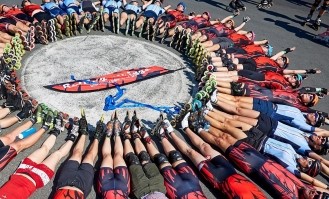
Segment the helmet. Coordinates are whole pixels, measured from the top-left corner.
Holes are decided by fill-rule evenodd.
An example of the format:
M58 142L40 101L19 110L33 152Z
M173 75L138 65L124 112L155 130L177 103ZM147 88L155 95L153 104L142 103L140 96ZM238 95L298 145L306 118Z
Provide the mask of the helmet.
M319 98L316 94L312 94L313 96L312 102L311 100L307 105L309 107L311 107L315 105L319 102Z
M205 13L208 17L208 21L209 19L210 21L211 17L210 13L206 11L207 12L203 12L204 15Z
M251 36L251 40L254 41L255 39L255 35L256 37L255 32L251 31L246 32L249 33L253 36Z
M183 8L183 13L186 9L186 4L184 2L180 2L177 6L177 7L181 5Z
M266 46L268 49L267 56L272 56L273 52L273 47L271 45L267 44Z
M324 118L323 114L317 112L313 114L315 114L315 122L316 122L314 126L317 127L319 127L323 125L325 121L325 116Z
M319 160L312 160L311 164L310 162L309 165L309 166L304 172L310 176L313 177L317 176L321 171L322 168L321 163Z
M295 74L294 76L296 80L296 85L292 87L294 88L298 88L301 84L303 79L302 75L298 74Z

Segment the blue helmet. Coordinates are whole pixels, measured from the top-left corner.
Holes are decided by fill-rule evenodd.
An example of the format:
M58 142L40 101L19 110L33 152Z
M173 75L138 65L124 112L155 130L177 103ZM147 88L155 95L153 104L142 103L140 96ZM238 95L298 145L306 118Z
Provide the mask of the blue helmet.
M186 4L184 2L180 2L177 6L177 7L181 5L182 7L183 5L183 13L186 9Z

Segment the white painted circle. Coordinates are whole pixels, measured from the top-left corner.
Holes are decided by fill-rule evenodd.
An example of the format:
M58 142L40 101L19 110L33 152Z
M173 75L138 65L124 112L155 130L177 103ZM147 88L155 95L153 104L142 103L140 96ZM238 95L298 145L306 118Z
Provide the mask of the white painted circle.
M112 89L88 93L62 93L46 89L42 86L71 81L70 75L74 75L76 79L86 79L122 70L157 65L169 69L177 69L185 67L184 61L173 53L163 48L157 46L151 43L117 36L81 36L70 38L47 45L35 51L25 61L21 76L22 84L25 90L34 98L52 108L69 113L70 116L80 116L80 109L84 107L87 117L89 123L94 124L104 113L106 122L109 118L113 111L104 112L103 109L105 102L105 98L109 95L116 95L116 89ZM122 87L127 89L122 99L127 98L136 101L153 105L168 106L173 106L181 103L185 103L190 99L192 86L190 69L185 69L179 71L128 85ZM154 122L158 116L159 112L146 108L136 108L138 115L146 121ZM117 109L120 118L123 119L127 109Z

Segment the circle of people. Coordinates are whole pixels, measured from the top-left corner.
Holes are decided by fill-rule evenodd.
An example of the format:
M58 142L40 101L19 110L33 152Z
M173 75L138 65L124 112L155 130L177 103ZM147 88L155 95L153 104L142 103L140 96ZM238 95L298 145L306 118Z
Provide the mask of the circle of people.
M38 189L43 187L54 177L56 168L62 158L68 155L73 146L72 153L56 175L55 190L50 198L87 198L94 184L94 167L100 145L102 159L95 185L97 192L101 198L142 198L146 199L177 198L207 198L203 192L195 171L214 189L226 198L267 198L255 183L260 186L275 198L329 198L328 185L314 178L320 173L329 174L329 161L322 157L329 149L328 137L329 131L321 128L327 120L329 114L309 108L318 103L328 92L326 88L300 87L303 80L309 75L320 73L318 69L292 70L288 69L289 59L286 54L295 50L293 46L273 55L273 49L268 40L256 41L254 31L246 31L242 29L251 18L245 17L240 25L236 25L233 15L220 20L212 20L210 12L185 14L186 4L181 2L174 8L163 6L163 1L133 1L106 0L95 2L85 0L80 3L70 0L57 1L43 0L41 5L23 0L20 8L14 6L0 5L1 96L5 101L0 111L0 125L3 130L19 122L23 123L7 134L0 136L0 172L21 151L34 145L46 131L49 135L40 148L24 158L16 170L0 189L0 198L29 198ZM21 87L15 71L20 68L21 59L26 50L31 51L37 43L46 44L87 31L96 30L104 31L106 28L117 34L122 30L124 34L138 35L152 41L157 39L164 44L171 36L170 45L190 57L195 66L195 76L199 82L199 92L194 96L194 100L170 121L161 115L151 133L143 124L135 111L131 117L128 111L123 123L119 121L117 114L113 113L110 121L105 126L103 117L98 121L94 133L89 130L85 111L81 110L81 118L70 118L67 114L53 110L31 98ZM56 138L66 128L68 132L65 143L49 156L49 152L56 143ZM20 140L16 140L17 136L37 123L42 124L38 130ZM193 148L177 135L174 128L179 126L193 145ZM158 150L153 141L154 135L159 138L163 149L163 153ZM91 135L91 143L84 155L84 147L87 137ZM235 171L234 166L251 179L250 180ZM188 158L194 166L190 166L183 158ZM111 26L105 26L109 20Z

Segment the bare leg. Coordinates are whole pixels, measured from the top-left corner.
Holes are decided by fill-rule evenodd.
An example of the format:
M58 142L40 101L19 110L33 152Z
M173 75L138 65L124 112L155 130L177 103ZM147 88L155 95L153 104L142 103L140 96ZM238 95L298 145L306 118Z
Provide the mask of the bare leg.
M1 109L0 110L0 119L4 118L5 117L9 114L10 114L10 109L8 108L3 108Z
M39 164L40 163L47 157L49 152L54 145L56 140L56 136L54 135L50 135L45 141L40 148L35 151L30 155L29 154L28 158L35 162ZM33 137L31 136L26 139ZM42 129L38 130L41 131Z
M153 141L148 142L150 143L146 143L147 150L151 157L154 158L154 156L160 153L156 147L154 145ZM167 162L168 163L163 163L160 165L159 166L160 169L165 168L163 167L171 166L171 164ZM165 138L161 140L166 140Z
M55 171L56 167L60 160L68 154L73 144L74 143L70 140L68 140L56 151L50 155L47 159L45 159L42 163L52 170Z
M16 137L22 132L25 130L30 128L33 124L30 120L28 121L23 124L19 126L9 133L0 137L1 142L5 145L5 146L10 144L15 141Z
M18 153L24 149L28 148L36 143L40 138L46 131L44 128L40 128L37 132L30 136L24 139L18 141L11 144L9 145L16 149L17 153ZM46 145L44 145L46 146L42 149L39 150L49 151L52 146L49 148L48 146L52 145L50 144ZM56 140L56 137L52 135L50 135L47 140L50 139L51 141L52 137L55 137ZM41 159L40 163L42 161ZM33 155L32 153L31 155Z
M114 140L115 138L114 154L114 168L121 166L127 166L124 160L123 155L123 147L121 139L119 135L115 135Z
M5 128L9 127L13 125L19 121L17 117L13 116L10 116L12 117L1 119L0 122L0 126L1 128Z
M87 163L91 165L94 165L95 159L97 155L98 151L99 140L98 139L94 139L87 153L82 162L85 163Z
M126 12L121 12L120 22L120 26L121 26L126 23L126 22L128 18L128 16Z
M81 163L82 157L84 151L84 147L86 138L86 135L82 134L80 137L73 150L73 152L70 158L68 159L72 160L77 161L80 163Z

